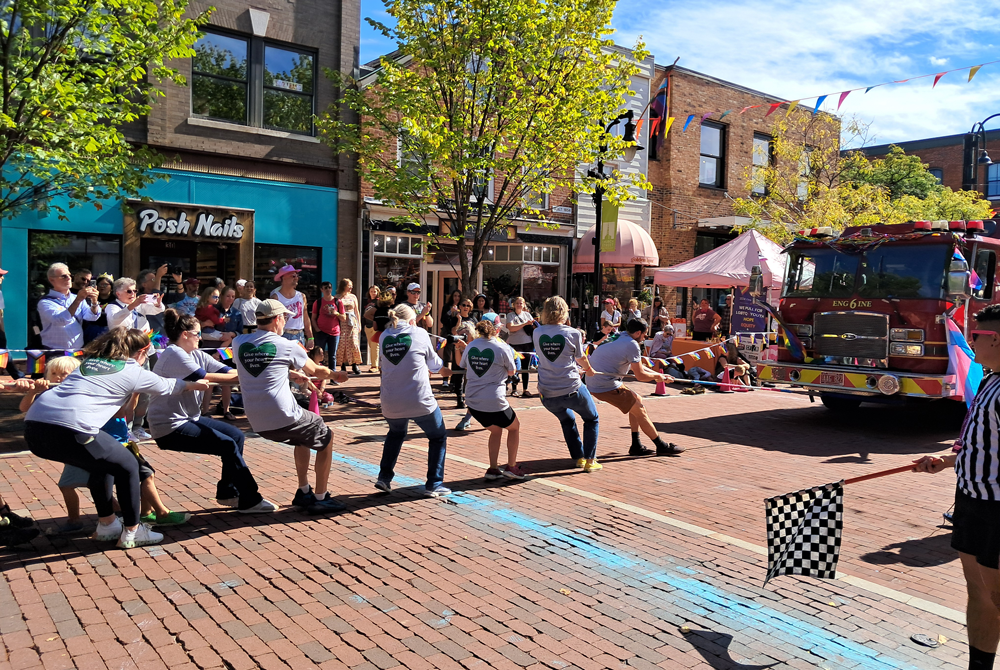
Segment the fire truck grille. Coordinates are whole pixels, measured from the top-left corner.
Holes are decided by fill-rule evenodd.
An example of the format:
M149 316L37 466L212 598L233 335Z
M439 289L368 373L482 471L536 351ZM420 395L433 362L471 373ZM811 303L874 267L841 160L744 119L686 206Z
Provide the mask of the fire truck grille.
M844 312L828 312L814 315L814 331L815 353L820 356L878 359L883 359L888 357L889 320L887 315L874 313Z

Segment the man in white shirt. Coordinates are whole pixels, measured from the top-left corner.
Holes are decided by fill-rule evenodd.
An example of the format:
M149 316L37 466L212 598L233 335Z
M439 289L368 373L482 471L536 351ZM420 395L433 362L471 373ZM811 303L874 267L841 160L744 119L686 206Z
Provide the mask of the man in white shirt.
M95 321L101 316L101 308L96 302L98 288L88 286L75 295L71 291L72 278L68 266L62 263L55 263L50 266L47 272L47 277L52 289L48 294L39 300L37 308L42 328L41 333L41 342L46 348L58 350L76 350L82 348L84 343L82 325L82 321ZM91 298L95 299L92 304Z
M430 332L433 330L434 321L430 313L432 306L430 302L424 303L420 301L421 291L421 286L417 283L410 283L407 288L407 294L406 298L407 302L416 314L416 325Z

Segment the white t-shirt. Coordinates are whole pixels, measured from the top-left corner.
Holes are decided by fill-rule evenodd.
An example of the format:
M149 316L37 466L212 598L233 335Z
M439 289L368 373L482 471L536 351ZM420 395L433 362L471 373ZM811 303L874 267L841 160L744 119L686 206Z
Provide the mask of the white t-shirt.
M578 330L564 325L543 325L535 328L532 335L534 346L538 359L538 389L543 396L556 397L568 395L577 391L581 384L578 367L574 359L585 356L585 350L582 336Z
M387 418L413 418L429 415L439 408L431 389L428 371L438 372L444 363L437 355L425 330L408 324L401 324L395 328L389 327L379 337L381 377L380 399L383 416Z
M308 353L298 344L266 330L258 330L252 333L237 336L232 343L246 415L254 431L258 432L283 428L295 423L302 415L302 410L295 400L289 385L288 372L290 368L300 369L308 363Z
M165 309L162 304L158 306L154 303L144 303L131 310L119 300L115 299L108 303L105 308L109 329L121 326L128 328L135 328L148 333L151 329L146 316L162 313ZM155 297L155 294L147 294Z
M626 333L622 333L616 340L600 346L589 356L591 366L598 372L611 373L623 376L628 372L632 363L641 361L641 350L638 342ZM594 375L587 379L588 390L593 393L598 393L612 391L622 385L621 379L604 375Z
M606 309L601 315L601 319L604 319L611 323L621 325L621 313L615 309L613 312L608 312Z
M520 314L512 312L507 315L506 326L531 323L533 319L532 315L526 310L522 310ZM512 345L530 344L532 340L531 336L527 334L523 328L516 331L512 331L508 330L509 334L507 342Z
M192 392L174 396L159 396L151 399L147 414L150 432L154 439L168 435L188 421L197 421L200 417L203 392ZM230 369L200 349L190 353L172 343L160 354L154 367L154 372L164 378L188 381L199 381L209 373L224 372Z
M460 364L466 371L465 401L469 408L484 412L498 412L506 410L509 406L506 396L506 379L517 370L512 349L501 341L478 338L467 345L463 353Z
M262 301L255 296L249 299L238 299L234 302L234 306L239 310L243 318L244 325L252 326L256 326L256 316L255 311Z
M285 298L280 292L280 288L273 290L269 297L278 300L292 313L286 316L286 323L285 330L304 330L304 318L303 320L305 298L303 293L296 291L292 298Z
M38 396L26 414L25 420L59 425L81 433L96 435L100 430L121 408L126 401L130 400L133 393L146 393L154 395L179 394L185 392L186 384L183 380L166 379L143 368L133 359L123 360L111 360L91 358L84 360L79 368L66 377L64 381Z

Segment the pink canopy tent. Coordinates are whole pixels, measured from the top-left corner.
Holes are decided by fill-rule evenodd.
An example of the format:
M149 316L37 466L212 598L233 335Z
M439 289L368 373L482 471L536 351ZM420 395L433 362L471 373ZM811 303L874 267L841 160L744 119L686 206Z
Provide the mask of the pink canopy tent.
M786 257L782 252L782 248L756 231L751 230L711 251L674 266L655 269L654 283L660 285L687 287L715 288L748 287L752 266L760 265L763 273L764 287L779 292L783 282Z
M600 259L602 265L606 267L631 267L636 265L654 267L659 263L658 251L651 237L643 228L625 219L619 219L617 223L616 248L613 252L601 252ZM573 267L573 273L594 272L594 243L595 227L591 227L578 242Z

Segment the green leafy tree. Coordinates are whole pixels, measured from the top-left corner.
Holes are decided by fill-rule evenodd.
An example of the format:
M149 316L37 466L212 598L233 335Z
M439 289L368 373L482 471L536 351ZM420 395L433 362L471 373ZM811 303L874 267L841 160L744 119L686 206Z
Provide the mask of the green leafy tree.
M377 197L405 212L399 220L428 235L433 246L452 239L457 245L462 287L467 294L476 284L488 242L518 216L531 217L542 227L552 226L534 206L538 195L561 187L592 194L599 180L576 172L578 165L594 162L600 150L608 160L621 155L626 145L620 135L604 136L604 126L621 114L637 64L646 54L640 43L628 56L613 48L610 24L615 0L385 0L386 11L396 22L394 29L370 19L370 23L398 44L398 53L382 58L373 82L358 84L331 73L344 96L319 122L325 140L338 150L356 153L362 178L373 185ZM645 179L613 173L600 180L611 202L629 200L628 185L646 185ZM356 113L361 123L343 121L343 106ZM438 222L437 229L426 225L427 220Z
M207 21L207 14L194 19L184 17L188 0L0 0L0 219L10 218L29 205L42 210L55 209L63 219L66 212L51 198L67 195L71 207L134 195L154 178L148 171L162 162L151 149L128 145L121 128L147 114L155 97L163 94L155 85L160 80L184 81L165 62L169 59L193 56L191 46L198 37L198 25Z
M765 193L737 199L733 207L735 214L749 218L750 222L740 230L753 228L781 244L790 241L798 230L827 226L839 231L848 226L902 223L915 220L982 219L990 217L991 205L975 191L955 191L941 185L917 156L910 156L894 145L885 157L870 159L859 151L840 152L841 132L852 138L863 138L867 128L851 120L843 129L839 119L827 114L801 115L781 117L773 126L773 158L766 167L747 170L747 188L763 189Z

